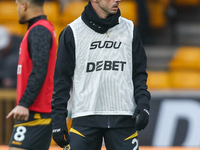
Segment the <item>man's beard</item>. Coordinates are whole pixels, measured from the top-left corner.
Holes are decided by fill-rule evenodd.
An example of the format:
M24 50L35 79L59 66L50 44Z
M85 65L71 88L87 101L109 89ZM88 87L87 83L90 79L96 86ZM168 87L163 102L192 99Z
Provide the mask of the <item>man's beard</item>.
M27 22L19 20L19 22L18 20L19 24L25 24Z

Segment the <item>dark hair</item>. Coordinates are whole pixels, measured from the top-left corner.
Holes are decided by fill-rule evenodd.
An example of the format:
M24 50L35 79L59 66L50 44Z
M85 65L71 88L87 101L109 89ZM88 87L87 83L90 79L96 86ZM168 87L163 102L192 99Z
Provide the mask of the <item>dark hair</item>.
M38 6L43 6L43 5L45 1L46 0L29 0L30 2Z

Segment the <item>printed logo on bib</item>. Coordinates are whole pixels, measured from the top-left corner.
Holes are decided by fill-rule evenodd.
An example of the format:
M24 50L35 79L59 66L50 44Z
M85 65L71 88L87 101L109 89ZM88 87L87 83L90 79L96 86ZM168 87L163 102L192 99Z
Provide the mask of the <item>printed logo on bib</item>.
M86 72L91 72L96 71L107 70L122 71L124 70L124 65L125 67L126 62L122 61L97 61L96 63L94 62L88 62L87 65Z
M97 48L110 48L119 49L121 45L122 42L120 42L114 41L116 42L110 41L103 41L105 42L99 41L95 41L93 42L92 42L90 46L90 50L93 50Z
M18 65L17 72L17 74L21 74L22 70L22 65Z

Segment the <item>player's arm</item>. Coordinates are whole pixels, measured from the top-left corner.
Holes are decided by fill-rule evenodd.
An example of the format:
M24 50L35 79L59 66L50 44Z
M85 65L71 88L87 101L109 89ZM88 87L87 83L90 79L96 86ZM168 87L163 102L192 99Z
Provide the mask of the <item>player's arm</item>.
M52 44L52 37L51 33L48 29L43 26L37 26L33 28L30 31L28 38L28 48L30 57L32 60L32 70L29 76L27 86L23 95L19 102L19 104L11 111L7 117L8 118L13 115L13 117L19 120L27 120L29 115L29 111L28 110L29 106L33 103L39 93L45 79L47 73L48 67L49 55Z
M146 71L147 59L145 51L138 31L136 27L134 29L133 44L132 42L133 52L133 75L134 91L135 101L137 105L133 117L134 118L138 117L137 119L137 123L136 125L138 130L144 129L146 126L148 122L149 116L149 108L150 110L149 102L151 97L149 92L147 89L146 80L147 82L147 76L148 76Z
M70 96L70 89L72 86L72 78L74 74L75 64L75 50L74 39L72 31L70 27L68 25L63 31L60 35L59 40L59 45L57 53L57 57L55 69L54 80L54 89L52 103L51 101L52 108L51 117L52 115L53 137L54 141L61 147L63 147L69 143L69 139L68 132L66 124L67 112L67 101L69 100Z
M43 26L37 26L33 28L30 31L28 38L28 44L29 54L32 61L32 70L29 76L27 86L23 95L19 102L19 105L28 108L35 100L40 91L41 88L44 82L47 72L48 69L49 55L52 45L52 35L50 31L46 28Z

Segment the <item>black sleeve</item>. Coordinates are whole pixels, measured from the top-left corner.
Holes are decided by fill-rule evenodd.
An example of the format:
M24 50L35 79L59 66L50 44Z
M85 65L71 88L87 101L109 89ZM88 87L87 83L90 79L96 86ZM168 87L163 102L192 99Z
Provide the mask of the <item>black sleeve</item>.
M75 64L75 47L73 34L71 29L68 25L62 32L60 35L59 40L59 45L57 53L57 59L55 68L54 81L54 89L52 103L51 101L52 110L51 114L52 118L53 129L58 128L64 126L66 126L67 110L67 103L70 97L70 90L72 86L72 78L74 74Z
M32 59L32 68L28 81L27 86L23 95L18 104L27 108L33 103L39 93L45 79L47 73L48 67L49 55L52 44L52 35L50 31L46 28L43 26L35 26L35 27L31 29L29 34L28 37L28 46L30 58Z
M134 28L133 39L132 47L133 49L133 77L134 89L134 93L136 104L140 103L148 105L149 108L149 101L151 97L149 92L147 89L146 80L147 82L147 76L148 76L146 71L147 59L145 51L141 40L140 37L139 33L136 27Z

